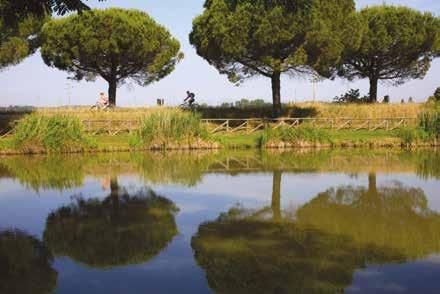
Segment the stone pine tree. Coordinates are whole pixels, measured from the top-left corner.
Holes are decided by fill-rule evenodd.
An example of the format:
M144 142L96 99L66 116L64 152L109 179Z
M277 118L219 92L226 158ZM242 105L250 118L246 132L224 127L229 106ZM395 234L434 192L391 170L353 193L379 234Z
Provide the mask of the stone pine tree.
M355 13L355 5L353 0L296 0L289 1L279 0L205 0L204 13L193 20L193 29L190 35L190 42L196 48L197 53L218 69L221 74L226 74L231 82L238 83L247 78L258 76L263 76L271 79L272 87L274 116L279 116L281 111L280 78L283 73L294 75L312 73L318 73L323 76L329 76L334 65L339 62L342 51L348 45L356 45L359 38L356 28L356 21L352 21L351 15Z
M18 63L28 56L35 52L39 45L38 38L38 34L46 18L44 14L40 15L24 13L19 11L15 12L13 21L10 20L8 15L10 12L13 1L0 0L0 70Z
M340 68L339 75L350 80L368 78L370 82L370 102L377 102L378 81L388 81L395 85L400 85L410 79L423 78L427 72L433 59L439 55L440 29L439 18L434 17L431 13L423 13L406 7L396 6L373 6L361 10L358 14L363 30L361 42L359 47L350 47L346 50L342 67Z
M14 65L20 62L26 57L34 53L39 45L38 38L38 34L44 22L54 13L61 15L74 11L82 11L90 9L83 0L0 0L0 70L9 66Z
M54 67L72 74L72 78L76 80L94 80L98 75L108 82L109 86L108 92L110 104L115 105L117 87L129 79L143 86L159 80L171 73L174 69L176 64L184 55L180 52L180 45L163 26L159 25L146 13L135 10L112 9L104 10L90 10L78 15L72 15L65 18L55 19L46 24L42 30L42 43L41 52L43 59L48 66Z

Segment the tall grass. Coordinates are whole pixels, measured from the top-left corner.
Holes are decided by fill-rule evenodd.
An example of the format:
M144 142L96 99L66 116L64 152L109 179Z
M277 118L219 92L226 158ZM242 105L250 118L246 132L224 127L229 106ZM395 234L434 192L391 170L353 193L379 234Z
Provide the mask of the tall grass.
M14 129L13 142L14 147L29 152L43 152L56 153L82 151L87 148L92 148L96 145L86 134L81 121L76 117L65 115L46 116L38 114L31 114L19 120Z
M428 134L431 139L440 138L440 103L436 103L436 104L431 103L427 105L425 110L421 113L420 114L418 118L419 124L419 128L426 132Z
M423 104L412 103L402 104L382 104L378 103L372 104L347 104L325 103L304 103L297 105L301 107L315 107L318 114L317 116L323 118L333 118L342 117L358 119L367 119L390 118L399 118L403 117L412 118L416 118L423 108Z
M172 145L181 146L185 144L190 144L200 139L204 140L208 139L208 132L206 128L202 123L199 115L191 112L185 112L174 109L164 109L162 110L158 110L146 116L141 119L139 128L131 139L130 144L133 147L159 147L157 148L169 147Z
M321 129L307 125L305 125L297 128L282 127L275 129L266 128L261 136L260 142L260 146L264 147L272 143L282 142L287 143L298 144L302 143L313 144L321 143L322 144L327 143L331 143L331 138L329 130Z
M342 118L365 119L394 118L408 117L409 118L416 118L422 109L422 105L417 103L399 104L365 104L351 103L343 104L316 102L318 103L306 102L291 104L283 104L281 116L286 117L301 118L305 117L328 118ZM244 108L219 106L215 107L212 106L202 107L198 109L203 118L236 118L240 119L245 118L260 118L272 116L272 106L263 105L261 106L248 107Z

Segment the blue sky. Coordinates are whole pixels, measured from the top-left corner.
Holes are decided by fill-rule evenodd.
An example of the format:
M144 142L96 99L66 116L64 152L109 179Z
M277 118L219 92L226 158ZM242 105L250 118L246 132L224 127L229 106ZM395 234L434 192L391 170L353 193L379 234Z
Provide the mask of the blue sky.
M141 9L147 12L160 23L167 27L170 31L181 43L185 58L171 75L160 81L147 87L140 87L134 84L128 84L118 88L118 106L133 106L154 105L156 98L164 98L167 104L178 104L184 98L186 89L192 90L196 93L198 101L213 104L218 104L222 102L230 102L243 98L253 99L260 98L271 101L271 90L269 78L255 78L247 81L239 87L235 86L229 82L225 76L219 75L217 71L195 53L188 40L188 35L191 30L192 19L202 12L202 7L204 0L109 0L103 3L96 0L89 0L90 6L101 8L112 6ZM0 87L2 94L0 100L0 106L16 105L55 106L70 104L81 105L91 105L96 100L99 92L108 90L106 82L100 79L95 82L78 82L67 80L67 74L44 65L38 52L19 65L0 72ZM393 102L412 96L417 101L422 101L434 92L435 88L440 86L440 59L434 61L429 72L424 80L411 81L399 87L381 84L379 88L379 96L390 95ZM313 95L313 86L306 78L292 78L284 77L282 81L282 101L297 101L310 100ZM352 88L360 88L363 94L368 93L368 81L349 82L342 80L321 82L317 84L317 99L328 101ZM357 8L382 3L405 5L424 11L430 11L440 16L440 0L434 0L357 0Z

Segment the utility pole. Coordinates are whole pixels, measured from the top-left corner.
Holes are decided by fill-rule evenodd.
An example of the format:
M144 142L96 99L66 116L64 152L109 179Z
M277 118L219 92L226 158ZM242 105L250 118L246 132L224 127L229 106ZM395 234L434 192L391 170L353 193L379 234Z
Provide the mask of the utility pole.
M68 82L67 81L66 86L65 90L67 91L68 104L68 107L72 106L71 105L71 94L73 86L70 82Z
M317 102L316 101L316 86L318 79L319 78L315 75L313 75L312 78L313 95L313 103Z

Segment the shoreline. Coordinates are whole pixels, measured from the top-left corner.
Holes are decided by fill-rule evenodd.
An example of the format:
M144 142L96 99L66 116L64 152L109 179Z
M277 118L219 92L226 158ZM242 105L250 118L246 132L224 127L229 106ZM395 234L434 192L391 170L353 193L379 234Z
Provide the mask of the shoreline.
M281 142L275 143L271 143L263 147L255 145L256 146L250 146L245 144L241 145L224 146L220 144L214 144L209 147L204 146L202 147L191 146L191 147L186 146L181 148L175 146L162 148L156 147L130 148L131 147L104 147L86 150L68 150L61 152L50 152L46 150L24 150L0 149L0 156L29 155L58 155L77 154L122 153L130 152L131 153L137 153L153 151L160 152L185 151L192 151L247 150L281 150L285 151L292 150L299 150L314 149L318 150L323 149L398 149L405 150L429 148L436 148L440 147L440 141L429 143L419 143L408 145L397 142L381 142L383 143L373 142L360 143L352 142L344 142L333 144L309 143L305 142L289 143Z

